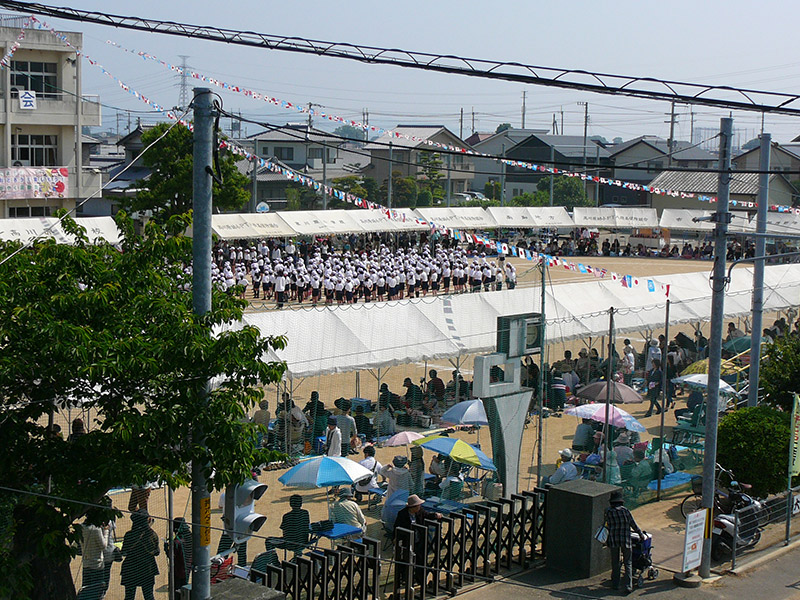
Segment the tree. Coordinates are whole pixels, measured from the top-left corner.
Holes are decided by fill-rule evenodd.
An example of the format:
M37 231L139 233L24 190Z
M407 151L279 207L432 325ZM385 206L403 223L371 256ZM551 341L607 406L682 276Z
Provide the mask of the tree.
M549 206L549 191L537 190L537 193L523 193L522 195L513 197L510 204L513 206L534 207Z
M785 490L787 483L787 466L789 458L790 414L763 405L755 407L746 407L724 416L719 425L718 460L720 464L734 472L739 480L751 484L753 494L760 497Z
M321 195L304 184L292 182L286 187L287 206L287 210L293 211L300 210L314 210L321 207L322 203ZM329 196L328 200L330 208L330 202L336 199Z
M143 156L143 164L152 170L149 178L136 182L135 187L140 190L133 199L121 201L122 208L130 212L150 210L159 222L164 222L171 216L185 213L192 208L193 152L193 133L186 127L177 124ZM213 184L214 207L221 210L237 210L250 201L250 180L238 170L235 163L240 158L227 151L219 149L219 167L223 185ZM142 133L142 142L145 148L166 132L172 124L161 123Z
M800 393L800 337L792 335L775 338L774 343L765 345L762 350L762 357L759 378L759 384L763 390L763 402L769 406L791 412L793 405L793 396L795 392Z
M358 175L351 175L332 180L332 186L342 191L353 194L370 201L377 203L381 203L380 194L380 188L377 183L373 178L365 177ZM352 205L344 201L332 198L329 198L328 204L329 208L340 208L347 204L347 208Z
M428 207L432 205L433 200L433 196L429 190L421 190L418 194L416 204L417 207Z
M590 206L591 202L586 195L583 182L577 177L558 176L554 178L553 187L553 206L563 206L570 210L577 206ZM537 190L545 192L549 195L550 181L548 177L544 177L538 181Z
M760 146L760 138L754 138L744 143L741 147L741 150L747 151L756 148Z
M511 129L511 124L509 123L503 123L498 125L495 131L496 134Z
M0 597L60 600L76 597L68 564L74 553L69 544L82 536L76 521L85 516L97 524L110 517L107 509L88 512L85 503L97 504L114 487L160 480L176 488L190 483L190 461L203 463L212 490L246 480L253 466L275 458L275 453L255 449L252 441L259 429L245 420L249 408L264 396L259 386L279 380L286 365L262 360L268 351L284 347L284 338L262 337L257 329L228 330L225 325L240 320L247 302L215 289L210 312L200 317L193 314L191 293L185 289L184 267L191 261L192 240L181 233L192 223L189 216L173 216L162 225L150 220L142 237L135 234L132 221L120 212L116 221L123 233L122 252L109 244L88 245L83 231L67 218L63 226L77 237L75 246L47 240L21 251L18 242L0 242L0 260L5 260L0 278L0 337L4 341L0 362L0 436L8 459L0 462L1 485L28 493L0 492L0 505L8 509L0 523L0 565L9 576L0 579ZM87 434L70 442L48 428L48 417L54 410L79 403L98 412ZM213 377L221 381L204 400L204 388ZM197 444L192 431L204 431L205 448Z
M424 151L420 151L418 161L422 175L422 179L418 182L420 187L429 191L434 199L441 199L444 195L444 190L441 184L444 175L441 170L443 166L443 162L439 153Z
M338 136L346 138L350 140L367 140L367 132L363 129L349 125L341 125L334 130L333 133Z
M489 199L495 200L499 200L501 196L501 190L499 182L492 181L488 181L484 187L484 196Z
M415 208L419 191L416 179L411 176L403 177L401 171L392 171L392 206L396 208L404 207ZM388 200L388 186L386 180L380 188L381 197Z

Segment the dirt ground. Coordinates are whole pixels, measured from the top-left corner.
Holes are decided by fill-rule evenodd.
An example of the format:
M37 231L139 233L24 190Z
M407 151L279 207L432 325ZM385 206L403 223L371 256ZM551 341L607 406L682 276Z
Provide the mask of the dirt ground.
M250 540L248 556L249 561L264 548L261 536L280 536L280 517L289 510L288 499L291 494L300 493L313 521L328 518L325 490L298 490L285 487L277 479L286 469L265 471L259 480L269 485L269 490L256 504L256 511L269 517L258 537ZM360 372L311 377L294 383L293 395L296 405L304 406L312 391L317 390L326 406L332 410L334 398L359 396L376 402L378 393L378 382L370 372ZM590 264L625 274L654 276L710 270L711 263L706 261L669 259L616 258L587 258ZM552 473L560 448L569 447L579 419L568 416L543 419L543 475ZM395 394L403 392L402 381L406 376L417 382L429 369L434 367L445 382L450 381L454 365L442 359L435 363L403 365L384 370L383 380ZM537 432L535 419L525 429L521 451L519 489L532 490L536 482L535 443ZM166 536L167 493L164 488L152 491L149 506L150 513L159 518L154 526L162 541ZM657 415L645 418L646 403L624 406L648 429L642 440L658 436L660 419ZM518 272L519 286L537 285L538 273L531 262L512 257ZM191 520L190 494L187 487L174 491L174 515ZM553 267L550 274L554 284L589 280L589 276ZM380 509L367 511L366 500L361 504L369 524L368 536L381 539ZM682 522L679 511L669 510L674 501L668 506L648 511L663 526L668 525L664 520L674 520L676 526ZM561 358L565 349L572 349L575 354L585 344L581 339L566 344L556 344L548 347L550 362ZM156 586L157 597L166 598L166 559L163 554L158 558L160 571ZM396 454L408 455L408 448L377 448L377 459L387 465ZM122 598L122 589L119 585L119 567L113 566L112 583L106 598ZM215 492L212 496L212 526L219 528L221 511L217 508L218 496ZM112 495L113 503L121 509L127 509L128 491L121 491ZM272 387L264 390L273 415L279 394L278 388ZM484 427L480 432L482 449L491 457L491 447L488 428ZM470 443L476 443L478 432L459 431L454 435ZM130 520L124 517L117 522L117 538L121 540ZM460 369L465 377L471 380L472 358L468 356ZM75 412L60 415L65 433L70 419L80 415ZM671 328L670 338L680 331L691 333L691 325ZM639 336L628 335L638 350L646 341ZM211 552L216 551L220 531L215 530L212 535ZM80 557L73 563L77 585L80 580ZM675 423L674 416L670 413L665 420L667 428ZM594 341L601 355L605 354L598 340ZM430 460L430 452L426 451L425 458L426 466ZM252 309L264 305L258 301ZM466 502L481 499L475 496ZM621 339L616 342L621 351ZM353 456L357 461L364 456Z

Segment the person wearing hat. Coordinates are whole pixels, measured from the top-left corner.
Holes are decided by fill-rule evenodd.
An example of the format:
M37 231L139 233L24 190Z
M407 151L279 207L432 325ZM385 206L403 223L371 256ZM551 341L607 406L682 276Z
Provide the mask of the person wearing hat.
M121 551L123 558L120 583L125 589L125 598L135 598L137 588L141 586L143 597L147 600L152 600L155 578L159 571L155 557L160 554L158 534L151 528L152 519L146 509L140 509L131 514L131 528L124 536Z
M381 467L380 474L388 480L388 485L386 495L387 499L391 498L394 493L400 490L410 491L411 477L410 472L407 466L408 459L404 456L398 455L394 457L392 463Z
M561 465L556 469L555 473L548 478L545 478L544 483L552 485L573 480L578 478L578 472L577 468L572 461L573 457L573 452L569 448L565 448L560 451Z
M394 531L396 536L398 529L402 529L414 531L414 524L426 525L442 519L442 513L430 513L423 506L423 501L417 494L411 494L408 498L406 506L400 510L394 523ZM414 541L414 562L418 565L424 565L428 558L425 552L425 538L415 532ZM416 567L414 577L417 582L421 582L424 575L423 569ZM411 559L407 554L401 552L400 556L395 560ZM400 578L404 577L405 569L400 569Z
M326 455L330 457L342 457L342 434L337 425L337 417L333 416L328 416L327 420L326 445Z
M660 363L662 356L661 348L657 339L651 339L647 351L645 363L645 377L649 375L653 368L654 361L656 360Z
M340 523L360 528L362 533L366 533L367 524L363 513L358 505L353 499L353 492L350 486L340 488L338 499L333 505L331 515L333 523Z
M632 552L631 530L636 532L641 536L645 535L639 527L630 512L625 506L621 490L617 489L611 494L609 507L605 512L605 523L608 529L607 545L611 550L612 571L611 584L614 589L620 589L620 553L624 567L624 589L627 594L633 590Z
M592 367L589 354L586 348L582 348L579 352L579 356L575 364L575 371L583 384L589 383Z

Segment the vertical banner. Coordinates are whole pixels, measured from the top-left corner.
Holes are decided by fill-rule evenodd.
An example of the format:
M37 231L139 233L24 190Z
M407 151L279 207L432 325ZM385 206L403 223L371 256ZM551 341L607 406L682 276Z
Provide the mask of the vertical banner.
M789 471L790 476L796 476L800 474L800 397L796 392L794 395L794 403L791 422L790 456Z
M704 508L686 516L686 523L684 547L682 566L682 572L687 573L693 569L699 567L701 562L704 539L709 539L708 543L710 543L710 532L707 526L711 521L708 517L708 510Z

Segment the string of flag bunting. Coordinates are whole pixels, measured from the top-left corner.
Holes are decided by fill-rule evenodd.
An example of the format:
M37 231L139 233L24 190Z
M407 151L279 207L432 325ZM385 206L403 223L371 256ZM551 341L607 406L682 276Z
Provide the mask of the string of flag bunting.
M557 168L551 165L540 165L523 161L506 159L464 148L367 124L317 110L313 106L289 102L251 89L214 78L190 69L187 74L193 78L231 92L240 93L255 100L265 101L275 106L354 127L366 131L423 144L440 149L494 160L507 166L521 168L544 173L565 176L599 184L678 198L692 199L712 203L717 202L717 196L697 194L626 181ZM129 49L114 41L107 40L107 44L124 52L155 63L179 74L184 74L184 67L160 59L151 53ZM790 212L800 215L800 208L784 205L770 205L769 209L775 212ZM731 199L730 203L732 207L753 208L757 206L755 202L745 202Z
M24 21L19 34L14 42L0 61L0 68L10 66L12 58L16 51L21 45L22 41L25 37L26 33L26 29L30 27L33 22L33 17L31 16Z
M626 288L640 288L652 293L662 293L669 296L669 284L663 284L652 278L621 274L602 268L569 261L563 258L542 253L496 241L474 233L446 227L424 219L415 218L416 222L444 235L449 235L460 241L477 244L500 254L522 258L529 261L544 262L550 267L557 267L602 279L608 278ZM342 200L361 208L381 211L387 218L404 221L408 218L404 213L364 199L352 194L320 183L312 178L258 156L229 140L221 140L219 146L273 172L283 174L287 179ZM193 124L179 118L171 111L127 85L99 63L73 46L66 36L32 15L30 18L37 28L49 31L60 40L104 74L111 78L124 90L169 118L191 129Z

